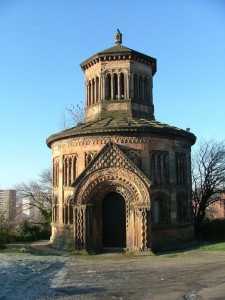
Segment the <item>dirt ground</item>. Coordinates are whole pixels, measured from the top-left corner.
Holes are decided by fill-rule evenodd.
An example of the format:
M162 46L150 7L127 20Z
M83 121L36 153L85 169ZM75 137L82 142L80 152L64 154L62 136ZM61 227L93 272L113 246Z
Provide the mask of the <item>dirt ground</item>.
M206 252L191 251L179 254L171 254L152 256L130 256L123 254L105 254L90 256L80 256L58 255L54 253L35 252L29 253L0 253L0 300L25 300L30 299L34 300L53 299L87 299L137 300L147 299L160 300L179 300L183 299L190 300L225 300L225 252L221 251L213 252Z

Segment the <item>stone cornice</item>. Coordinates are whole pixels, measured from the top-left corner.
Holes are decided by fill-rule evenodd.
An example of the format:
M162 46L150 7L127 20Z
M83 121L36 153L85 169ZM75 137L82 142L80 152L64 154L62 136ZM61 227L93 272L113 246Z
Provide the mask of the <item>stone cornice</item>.
M132 60L137 61L144 64L149 65L152 67L152 74L153 76L156 72L156 66L157 62L155 58L146 55L134 50L121 46L117 46L113 47L98 53L92 56L88 59L81 63L80 65L83 71L84 71L89 68L95 64L100 62L104 62L114 60Z

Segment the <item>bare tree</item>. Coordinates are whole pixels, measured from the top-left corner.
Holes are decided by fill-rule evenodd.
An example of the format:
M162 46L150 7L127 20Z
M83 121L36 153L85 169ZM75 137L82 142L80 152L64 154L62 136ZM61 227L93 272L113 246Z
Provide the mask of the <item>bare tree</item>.
M72 103L70 106L70 108L66 107L66 114L63 115L63 118L60 125L63 129L67 129L74 126L78 125L84 122L85 116L85 110L83 106L83 104L81 101L81 107L78 103L75 107Z
M35 207L39 210L42 215L43 216L50 217L51 211L51 205L52 197L51 193L52 183L52 170L53 169L49 168L41 171L39 175L39 179L37 180L32 180L26 183L22 182L22 183L16 185L14 188L17 192L17 200L28 199L29 201L29 208L31 208ZM23 204L22 207L22 211L26 210L27 206L27 204Z
M193 195L193 199L194 217L197 224L200 224L204 221L206 213L206 208L215 202L221 200L221 196L224 191L225 181L225 146L224 142L215 142L213 139L208 141L202 141L196 151L192 157L192 173Z

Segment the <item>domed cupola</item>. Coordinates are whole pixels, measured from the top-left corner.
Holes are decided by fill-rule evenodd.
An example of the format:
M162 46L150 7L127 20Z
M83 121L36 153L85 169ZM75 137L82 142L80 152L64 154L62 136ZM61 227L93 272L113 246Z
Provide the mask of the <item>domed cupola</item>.
M154 120L154 109L152 93L152 79L156 71L156 59L126 47L122 46L122 35L118 29L115 38L115 46L99 52L86 60L80 65L85 74L86 98L86 107L85 122L101 119L107 117L118 117L122 116Z

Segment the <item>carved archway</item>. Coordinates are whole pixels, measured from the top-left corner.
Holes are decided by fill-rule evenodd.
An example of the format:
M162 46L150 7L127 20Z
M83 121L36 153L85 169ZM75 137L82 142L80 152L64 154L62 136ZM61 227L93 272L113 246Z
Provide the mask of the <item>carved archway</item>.
M108 168L97 170L84 178L75 189L74 196L74 205L80 205L93 204L93 199L95 194L104 186L111 186L113 190L118 189L118 192L122 194L126 201L128 201L134 205L147 206L150 208L150 204L149 187L138 175L129 170L120 168L112 167L113 168ZM125 191L129 191L129 194L133 196L128 200Z
M101 217L102 201L107 194L113 192L118 193L124 198L126 210L126 246L127 250L137 250L146 251L149 247L150 241L147 228L150 223L150 200L149 191L150 185L148 186L145 181L136 174L129 170L120 168L113 167L111 168L100 169L89 174L83 178L75 188L74 197L74 206L75 210L74 215L75 216L74 223L75 244L78 249L100 249L103 247L101 238L102 234L102 221Z

